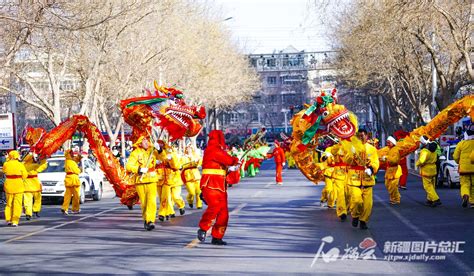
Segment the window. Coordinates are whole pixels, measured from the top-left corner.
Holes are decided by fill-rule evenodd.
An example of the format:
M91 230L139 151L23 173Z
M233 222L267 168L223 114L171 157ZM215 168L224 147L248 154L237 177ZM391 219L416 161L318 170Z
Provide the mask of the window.
M268 58L266 61L266 65L269 67L274 67L276 66L276 62L275 58Z
M234 124L239 122L239 114L237 113L231 113L230 116L230 123L233 123Z
M257 58L251 58L251 64L253 67L257 67Z
M69 91L74 90L74 83L72 81L68 80L66 81L61 81L60 85L60 89L64 91Z
M259 117L258 113L257 112L253 112L251 116L252 116L252 121L258 121Z
M276 85L277 83L277 77L275 76L271 76L267 77L267 84L270 85Z

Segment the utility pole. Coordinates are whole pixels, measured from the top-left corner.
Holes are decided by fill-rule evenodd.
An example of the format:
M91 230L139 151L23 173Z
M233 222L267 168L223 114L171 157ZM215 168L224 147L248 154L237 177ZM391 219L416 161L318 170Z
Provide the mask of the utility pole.
M432 76L431 74L432 80L432 93L431 112L431 116L429 117L433 118L435 116L436 108L436 97L438 88L437 85L437 71L434 62L434 58L433 56L431 60L431 64ZM435 41L435 34L433 30L432 37L432 44L434 49L436 50Z
M385 119L385 108L382 95L379 95L379 106L381 123L382 126L385 122L384 117ZM380 142L381 144L385 145L386 138L385 140L385 138L386 134L383 127L379 130L381 131Z

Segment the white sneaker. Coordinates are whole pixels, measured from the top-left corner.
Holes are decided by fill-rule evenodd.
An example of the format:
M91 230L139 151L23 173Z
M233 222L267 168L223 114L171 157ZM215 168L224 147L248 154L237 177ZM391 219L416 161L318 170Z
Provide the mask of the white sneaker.
M79 211L71 211L72 214L77 214L81 213L81 210L77 210Z
M18 224L13 224L10 226L14 227L18 227Z
M277 182L276 184L281 186L282 185L284 184L281 182Z

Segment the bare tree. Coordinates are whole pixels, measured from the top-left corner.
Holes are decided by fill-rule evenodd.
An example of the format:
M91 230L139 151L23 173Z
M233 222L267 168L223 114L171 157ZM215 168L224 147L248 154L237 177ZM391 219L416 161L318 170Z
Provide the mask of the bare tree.
M470 1L433 1L429 0L411 1L394 0L376 1L365 0L345 2L345 5L337 5L333 2L320 0L314 2L326 12L334 8L338 11L331 13L332 19L325 22L331 30L330 35L336 49L339 49L339 66L342 80L350 86L364 89L373 95L383 95L391 113L390 122L396 124L405 124L415 117L415 123L425 123L427 119L426 112L431 104L432 90L431 84L432 62L436 68L439 86L436 102L440 110L453 101L454 95L460 86L473 81L472 74L472 63L469 57L473 28L469 21L471 6Z

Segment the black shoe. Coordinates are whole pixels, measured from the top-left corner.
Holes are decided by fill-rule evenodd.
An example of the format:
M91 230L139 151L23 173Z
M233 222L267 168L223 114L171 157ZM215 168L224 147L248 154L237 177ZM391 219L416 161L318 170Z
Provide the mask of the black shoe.
M38 219L40 217L39 212L34 212L34 214Z
M340 217L341 222L344 222L346 220L347 216L346 214L342 214Z
M153 231L151 230L155 229L155 224L153 222L149 222L147 225L147 226L146 230L149 231Z
M133 210L133 205L127 205L127 207L129 210Z
M197 209L202 209L202 207L197 207Z
M433 205L436 206L442 205L441 201L440 200L439 198L438 200L434 201L433 200Z
M233 184L228 184L228 187L231 188L232 188Z
M428 206L432 207L433 205L433 201L429 200L428 199L425 203L426 206Z
M191 203L189 203L189 207L192 208L193 208L194 205Z
M180 215L184 215L185 214L185 210L186 209L182 208L180 210L179 208Z
M165 220L165 217L160 215L159 217L158 215L158 220L162 222Z
M170 219L170 216L167 216L165 217L167 221Z
M144 229L147 230L148 226L147 222L145 220L144 222Z
M354 227L358 227L359 223L359 218L353 218L352 221L352 226ZM361 223L362 225L362 222Z
M26 215L26 220L28 220L28 222L31 218L31 216L30 215Z
M206 231L202 230L203 229L198 229L197 233L197 237L199 241L204 242L206 237Z
M400 186L400 189L405 190L406 190L408 189L404 186Z
M65 215L69 215L70 214L66 211L62 209L61 208L61 212Z
M227 242L223 241L222 239L212 238L211 244L216 245L227 245Z
M367 222L361 221L360 222L360 229L365 230L369 229L368 228L367 224L365 223Z
M463 208L467 208L468 207L468 203L469 197L468 195L463 195L462 202L462 206Z
M175 218L176 216L177 215L174 214L170 215L170 218Z

